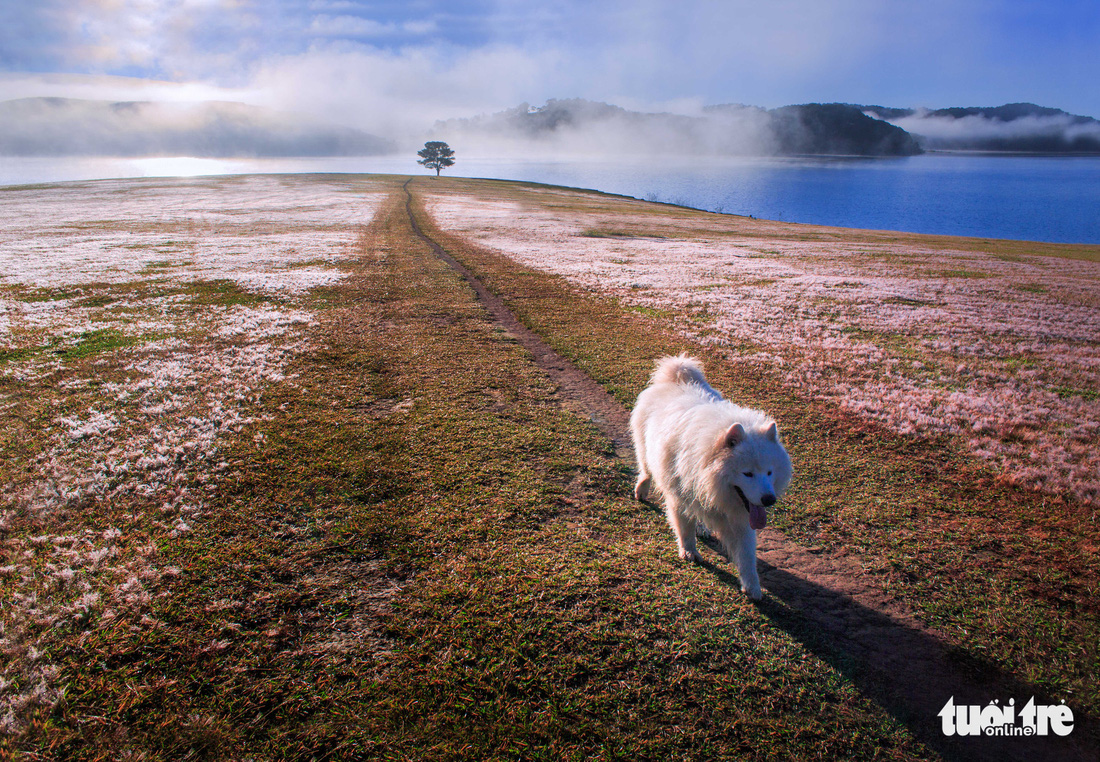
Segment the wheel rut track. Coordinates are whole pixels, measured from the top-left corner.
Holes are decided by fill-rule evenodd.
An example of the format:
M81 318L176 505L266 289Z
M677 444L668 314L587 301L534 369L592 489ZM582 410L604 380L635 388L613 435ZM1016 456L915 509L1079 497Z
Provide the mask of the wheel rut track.
M762 584L771 595L758 604L763 613L820 657L838 669L931 748L951 760L1048 760L1055 762L1100 760L1095 720L1075 711L1075 734L1065 738L945 737L937 714L952 696L956 705L986 705L995 699L1003 704L1015 697L1018 710L1033 695L1037 703L1058 703L1038 688L1017 679L995 666L970 658L916 618L906 607L869 582L856 560L804 547L770 528L758 533L758 557ZM563 406L591 420L613 442L618 458L632 458L628 411L597 382L550 347L542 337L525 326L500 298L422 229L414 212L410 179L403 186L411 231L472 288L477 298L497 324L533 355L534 361L558 387ZM720 566L703 563L722 582L740 587L738 578Z
M529 329L514 315L501 298L490 291L475 275L443 249L440 245L423 232L413 212L411 192L405 183L406 208L413 232L432 249L433 253L462 277L475 292L478 299L501 327L534 356L536 363L560 389L564 404L572 410L592 419L596 426L611 439L619 456L629 458L632 454L629 432L629 413L601 386L585 373L554 351L540 336Z

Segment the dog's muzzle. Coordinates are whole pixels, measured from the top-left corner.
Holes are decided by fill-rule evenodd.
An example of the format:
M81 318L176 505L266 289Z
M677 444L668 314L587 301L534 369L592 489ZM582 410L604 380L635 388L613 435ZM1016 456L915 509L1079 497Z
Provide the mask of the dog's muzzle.
M772 506L775 502L775 496L770 494L763 496L762 499L764 505L759 505L749 501L739 486L733 485L743 503L744 506L749 515L749 522L751 527L756 530L763 529L767 524L767 515L766 506Z

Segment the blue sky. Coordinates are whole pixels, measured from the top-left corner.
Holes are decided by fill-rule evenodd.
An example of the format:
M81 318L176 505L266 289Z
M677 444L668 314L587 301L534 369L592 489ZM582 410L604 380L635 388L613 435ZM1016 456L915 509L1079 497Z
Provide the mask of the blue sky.
M0 7L0 98L40 95L121 98L174 98L215 97L301 110L380 132L414 129L438 119L496 111L525 101L537 106L549 98L584 97L639 109L691 112L706 104L737 102L768 107L814 101L936 107L1030 101L1100 118L1100 5L1093 0L706 0L654 1L394 0L7 0Z

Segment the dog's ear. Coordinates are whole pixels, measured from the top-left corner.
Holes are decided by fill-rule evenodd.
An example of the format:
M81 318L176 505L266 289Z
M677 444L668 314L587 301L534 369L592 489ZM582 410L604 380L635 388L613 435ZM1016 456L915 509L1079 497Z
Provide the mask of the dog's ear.
M735 447L743 441L746 436L746 432L743 426L739 423L734 423L725 435L724 440L725 445L731 448Z
M777 424L773 421L764 433L765 437L769 440L773 442L778 442L778 435Z

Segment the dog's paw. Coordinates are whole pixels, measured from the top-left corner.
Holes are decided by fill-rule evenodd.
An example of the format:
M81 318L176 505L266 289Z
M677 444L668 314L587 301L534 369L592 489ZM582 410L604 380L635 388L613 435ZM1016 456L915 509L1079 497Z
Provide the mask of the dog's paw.
M651 478L647 476L648 477L640 477L636 484L634 492L636 499L640 502L646 501L649 495L651 482Z
M700 554L695 550L686 550L680 549L679 555L681 560L690 563L702 563L703 560Z
M751 600L758 601L762 599L762 590L758 585L751 587L742 586L742 590Z

